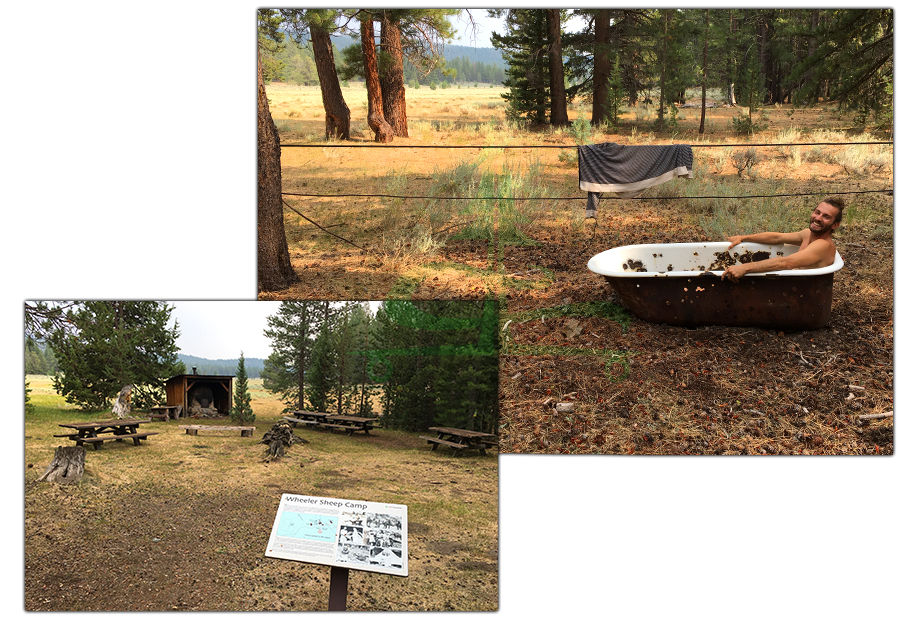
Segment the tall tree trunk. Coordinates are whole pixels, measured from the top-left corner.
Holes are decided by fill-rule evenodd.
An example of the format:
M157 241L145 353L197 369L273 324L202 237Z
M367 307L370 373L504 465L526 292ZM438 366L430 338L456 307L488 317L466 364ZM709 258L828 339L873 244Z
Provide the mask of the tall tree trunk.
M384 115L397 137L409 137L406 111L405 88L403 81L403 60L401 34L399 28L385 15L381 23L381 49L389 55L391 62L389 66L383 69L382 76L380 82L383 94Z
M368 365L369 325L367 322L366 325L365 344L363 356L362 381L360 399L360 409L359 416L366 416L365 412L366 402L366 389Z
M296 279L290 260L286 239L283 216L280 153L280 139L269 110L263 79L261 59L258 51L258 215L257 219L258 235L258 291L276 290L287 286Z
M326 139L334 138L346 140L350 139L350 111L343 98L336 70L332 46L329 33L323 28L310 25L310 33L316 67L320 85L325 112L326 128Z
M759 61L763 76L763 88L764 92L763 99L763 104L771 104L778 102L779 90L773 58L769 50L769 44L770 40L774 35L773 31L774 15L771 13L761 13L758 25L758 36L760 48L759 55Z
M660 100L658 118L658 128L661 133L664 128L665 96L665 83L666 75L667 53L668 31L669 11L664 9L664 27L663 36L662 59L660 74Z
M565 86L561 44L561 34L560 9L547 9L547 25L549 45L550 104L550 124L555 125L568 125L568 120L566 106Z
M810 11L810 30L814 33L819 24L819 9L815 9ZM817 41L816 37L809 37L807 41L808 43L807 58L813 57L817 51ZM812 70L810 69L804 74L801 84L801 86L812 80ZM816 86L815 92L811 95L815 98L814 102L818 101L819 90Z
M638 97L637 84L637 71L638 65L636 61L637 55L637 51L633 49L628 54L628 62L626 66L628 89L628 98L629 106L633 107L637 106Z
M601 124L610 118L610 113L608 105L608 98L609 80L611 72L609 55L610 35L609 25L610 21L610 9L603 9L595 11L594 44L593 100L591 125Z
M368 113L367 122L375 134L375 141L381 143L387 143L393 140L393 129L384 117L382 97L378 73L377 56L374 40L374 27L372 19L361 20L360 32L368 97Z
M709 9L706 9L706 15L703 56L702 73L701 102L701 113L699 127L699 134L704 134L705 130L706 100L707 77L708 71L708 54L709 32Z

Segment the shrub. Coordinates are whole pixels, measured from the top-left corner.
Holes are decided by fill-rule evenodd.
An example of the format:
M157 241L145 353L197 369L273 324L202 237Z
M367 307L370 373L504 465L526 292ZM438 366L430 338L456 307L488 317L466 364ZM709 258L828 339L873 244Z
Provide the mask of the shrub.
M742 112L738 117L732 119L732 126L735 133L745 135L752 135L766 129L768 125L761 122L753 122L749 114L745 117Z
M572 122L571 127L572 134L575 139L577 144L584 145L591 143L592 130L591 128L590 121L586 118L583 110L580 110L576 119Z
M753 168L764 161L764 157L756 151L755 147L751 147L743 151L737 151L732 154L732 163L738 171L738 176L741 177L746 169L748 177L753 177Z

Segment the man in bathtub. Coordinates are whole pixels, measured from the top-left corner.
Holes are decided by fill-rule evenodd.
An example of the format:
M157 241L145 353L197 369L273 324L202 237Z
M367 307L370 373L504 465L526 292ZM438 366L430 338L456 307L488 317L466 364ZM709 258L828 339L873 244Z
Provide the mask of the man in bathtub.
M722 277L736 283L747 273L760 273L783 270L820 268L828 266L834 262L836 250L831 234L840 225L844 203L843 198L831 197L825 199L813 210L808 228L794 233L765 232L754 234L729 237L729 249L743 242L773 245L786 244L799 246L799 250L791 255L731 266L727 268Z

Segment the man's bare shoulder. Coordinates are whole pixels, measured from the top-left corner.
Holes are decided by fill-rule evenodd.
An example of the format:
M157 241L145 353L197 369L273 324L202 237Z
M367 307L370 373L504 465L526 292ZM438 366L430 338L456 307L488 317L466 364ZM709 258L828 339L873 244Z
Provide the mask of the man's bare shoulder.
M800 261L800 264L795 268L819 268L831 265L835 260L836 247L833 241L829 238L827 239L821 238L816 239L811 242L805 242L805 246L801 247L801 250L787 257Z

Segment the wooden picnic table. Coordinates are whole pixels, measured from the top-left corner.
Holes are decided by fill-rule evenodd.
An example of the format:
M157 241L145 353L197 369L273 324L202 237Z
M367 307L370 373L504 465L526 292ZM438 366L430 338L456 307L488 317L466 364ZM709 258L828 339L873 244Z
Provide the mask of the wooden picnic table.
M117 441L122 441L127 438L132 439L136 446L149 436L159 434L155 432L138 433L137 429L140 424L149 422L149 419L134 419L124 418L105 421L65 424L58 424L62 427L77 431L76 433L71 433L53 436L69 438L80 445L91 443L95 449L99 449L104 441L113 439Z
M375 426L376 419L308 411L293 410L294 417L283 417L294 426L298 424L303 424L311 428L326 428L333 432L336 428L346 430L349 435L361 430L367 435Z
M361 430L367 435L371 429L375 427L375 423L378 419L370 418L365 418L333 414L329 414L320 425L327 427L328 426L346 429L349 434Z
M163 406L151 407L149 410L149 417L152 419L161 419L166 422L170 419L177 419L181 409L181 405L177 406Z
M430 431L437 433L438 437L424 436L419 437L432 444L432 451L436 450L439 445L445 445L453 449L453 457L461 450L479 450L482 455L486 454L486 449L498 445L496 435L468 430L449 427L429 427Z
M318 421L328 416L328 413L311 411L303 410L292 410L291 412L296 419L310 420L314 421Z
M325 419L328 415L328 413L302 410L291 410L293 417L284 415L283 419L289 422L293 428L298 424L302 424L308 427L315 427L320 421Z

